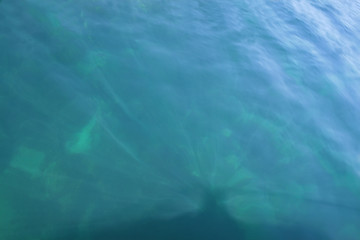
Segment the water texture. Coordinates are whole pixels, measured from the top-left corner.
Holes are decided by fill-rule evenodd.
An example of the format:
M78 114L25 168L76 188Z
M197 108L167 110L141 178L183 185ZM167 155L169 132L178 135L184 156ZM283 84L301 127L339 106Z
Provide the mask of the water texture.
M360 2L356 0L266 0L175 0L74 0L56 1L34 0L2 0L0 4L0 239L53 239L69 232L67 239L145 239L146 233L154 239L180 239L179 232L193 232L206 225L210 235L194 235L186 239L210 239L216 231L229 233L219 239L260 239L315 239L360 240L360 28ZM181 226L181 231L169 231L168 235L151 234L155 226L163 226L160 231ZM114 226L129 226L126 231L114 232ZM138 233L143 231L145 236L131 235L133 230ZM143 224L144 219L156 219L150 223Z

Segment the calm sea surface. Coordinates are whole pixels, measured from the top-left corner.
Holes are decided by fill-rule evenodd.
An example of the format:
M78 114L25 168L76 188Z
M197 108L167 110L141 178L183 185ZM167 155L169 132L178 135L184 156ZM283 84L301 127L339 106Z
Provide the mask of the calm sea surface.
M46 240L71 232L67 239L101 239L95 231L139 222L145 219L155 219L168 222L180 216L207 212L207 198L212 199L226 217L236 222L244 234L241 239L304 239L360 240L360 2L356 0L137 0L1 0L0 5L0 240ZM126 239L112 232L112 239ZM218 210L210 213L215 220ZM289 235L301 232L303 237ZM229 236L221 239L240 239ZM216 224L221 233L223 226ZM266 236L268 230L275 235Z

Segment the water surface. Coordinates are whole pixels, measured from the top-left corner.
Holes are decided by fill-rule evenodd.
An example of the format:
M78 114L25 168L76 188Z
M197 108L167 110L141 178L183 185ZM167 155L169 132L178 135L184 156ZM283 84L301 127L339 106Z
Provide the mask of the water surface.
M235 233L222 238L241 237L245 239L288 239L293 233L293 239L329 239L356 240L360 234L360 198L359 107L360 1L338 1L292 0L288 1L206 0L189 1L181 0L86 0L49 1L39 0L15 1L0 1L0 238L5 239L50 239L69 232L74 239L90 239L119 226L133 226L128 229L147 232L153 226L159 226L160 231L185 219L200 225L182 225L181 231L205 231L195 236L206 238L206 228L217 226L220 232L224 230L222 224L229 223ZM206 203L208 191L216 203L212 211ZM179 230L162 235L147 235L165 239ZM126 239L115 231L111 239Z

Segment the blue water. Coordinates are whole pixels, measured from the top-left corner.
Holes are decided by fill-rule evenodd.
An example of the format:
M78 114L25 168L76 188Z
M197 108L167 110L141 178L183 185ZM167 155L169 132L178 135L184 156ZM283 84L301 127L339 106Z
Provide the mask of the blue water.
M237 233L241 232L242 239L323 239L360 240L360 64L360 1L266 0L198 0L194 1L174 0L78 0L56 1L34 0L2 0L0 4L0 239L51 239L69 233L68 239L128 239L112 231L112 238L99 237L106 229L135 223L137 232L144 231L144 236L130 239L144 239L149 229L136 224L146 219L157 219L148 226L160 226L160 232L181 222L181 231L224 231L224 222L239 227L232 236L222 236L217 239L239 239ZM171 230L167 236L147 235L159 239L175 239ZM214 204L210 212L206 199L209 193ZM205 239L211 235L199 234L196 239ZM182 216L198 216L186 222Z

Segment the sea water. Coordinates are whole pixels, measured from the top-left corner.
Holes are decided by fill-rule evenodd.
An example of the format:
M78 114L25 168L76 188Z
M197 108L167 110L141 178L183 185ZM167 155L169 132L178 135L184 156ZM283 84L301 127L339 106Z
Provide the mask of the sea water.
M76 0L56 1L34 0L1 0L0 5L0 239L48 239L63 232L74 231L91 239L88 229L132 222L145 218L168 219L202 210L205 192L212 192L219 203L239 224L306 225L325 233L330 239L355 240L360 237L360 64L360 1L328 0L221 0Z

